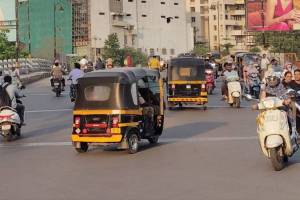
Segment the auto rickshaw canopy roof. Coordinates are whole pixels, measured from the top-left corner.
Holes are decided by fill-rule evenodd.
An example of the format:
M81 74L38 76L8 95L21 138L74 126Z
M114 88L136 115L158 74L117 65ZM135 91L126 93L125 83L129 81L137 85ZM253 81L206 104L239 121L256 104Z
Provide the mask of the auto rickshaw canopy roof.
M168 76L169 80L190 80L188 81L195 80L205 80L205 63L204 59L196 57L179 57L171 59L170 66L170 68L168 72Z

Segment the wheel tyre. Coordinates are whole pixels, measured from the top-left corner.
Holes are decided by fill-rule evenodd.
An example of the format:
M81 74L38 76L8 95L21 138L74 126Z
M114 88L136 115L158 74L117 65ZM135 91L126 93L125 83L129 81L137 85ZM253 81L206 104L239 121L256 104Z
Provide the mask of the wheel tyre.
M235 98L235 104L236 108L240 108L240 103L241 105L240 98Z
M289 157L285 155L283 158L283 160L286 164L288 162L289 158Z
M207 87L207 93L210 95L212 95L212 87Z
M133 133L129 134L127 139L128 145L128 152L129 154L133 154L137 153L138 149L138 145L139 139L136 133Z
M16 135L17 137L21 137L21 128L18 127L16 131Z
M75 150L79 153L84 153L88 151L88 147L89 149L88 143L84 142L80 142L80 148L75 148Z
M13 138L12 133L10 130L9 133L4 136L3 135L4 142L8 142L12 141Z
M270 149L270 157L272 165L275 171L279 171L283 169L285 167L284 156L280 156L280 151L282 151L282 148L280 147L276 147L278 148L274 148Z
M159 136L154 136L150 138L148 138L149 143L152 144L157 144L159 139Z
M58 89L56 92L56 97L59 97L60 95L60 91Z

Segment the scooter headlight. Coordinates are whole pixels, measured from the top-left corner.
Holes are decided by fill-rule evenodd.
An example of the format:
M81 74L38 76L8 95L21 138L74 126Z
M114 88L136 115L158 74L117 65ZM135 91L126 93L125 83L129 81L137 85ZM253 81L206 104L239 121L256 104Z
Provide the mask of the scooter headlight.
M273 108L274 108L275 104L275 101L270 99L271 100L267 100L263 101L263 103L264 107L268 109Z

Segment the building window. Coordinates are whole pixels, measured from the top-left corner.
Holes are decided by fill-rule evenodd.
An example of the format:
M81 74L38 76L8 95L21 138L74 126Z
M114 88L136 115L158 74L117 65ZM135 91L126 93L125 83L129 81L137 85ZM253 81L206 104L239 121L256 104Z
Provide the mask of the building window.
M190 10L191 12L195 12L195 7L191 7Z
M146 3L146 1L144 0L145 1L141 1L141 3Z
M213 17L215 21L217 17L216 16L215 14Z
M214 37L214 41L217 41L217 36L215 35Z
M161 2L162 5L165 5L165 2Z
M173 55L175 54L175 49L170 49L170 54Z
M103 12L99 12L99 15L105 15L105 13Z
M191 21L194 22L196 22L196 18L195 17L191 17Z
M179 16L175 16L175 19L179 19Z
M166 16L161 16L161 18L166 18Z
M152 48L150 48L150 54L155 54L155 50Z
M128 44L128 40L127 35L124 35L124 45L127 46Z
M128 2L133 2L133 0L128 0Z
M166 48L162 48L162 55L166 55L167 53L167 49Z
M143 14L142 17L147 17L147 15Z
M191 3L194 3L196 1L194 0L190 0Z
M177 3L177 2L173 4L175 5L180 5Z
M217 30L217 26L215 24L214 26L214 30L216 31Z

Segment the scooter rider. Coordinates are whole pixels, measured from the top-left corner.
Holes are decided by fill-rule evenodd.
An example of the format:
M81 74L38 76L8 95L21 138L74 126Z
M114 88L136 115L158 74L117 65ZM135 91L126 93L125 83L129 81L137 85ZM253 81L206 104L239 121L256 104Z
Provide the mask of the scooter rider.
M237 79L238 81L239 77L237 71L233 70L232 64L232 60L230 58L225 65L226 68L224 72L223 73L224 78L222 87L222 91L223 99L227 99L228 97L228 91L227 80L232 79Z
M9 96L11 100L11 107L16 110L20 118L22 124L24 125L24 117L25 107L23 104L19 103L18 103L17 99L20 98L24 97L24 95L21 95L19 90L16 86L12 84L12 77L8 75L7 74L4 78L4 82L2 86L6 88L6 91Z

